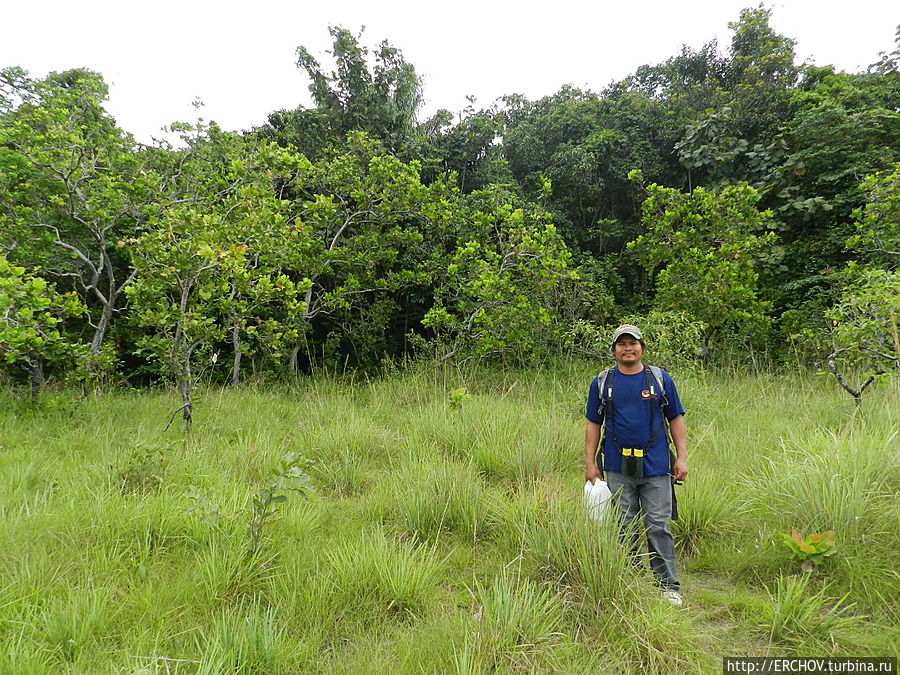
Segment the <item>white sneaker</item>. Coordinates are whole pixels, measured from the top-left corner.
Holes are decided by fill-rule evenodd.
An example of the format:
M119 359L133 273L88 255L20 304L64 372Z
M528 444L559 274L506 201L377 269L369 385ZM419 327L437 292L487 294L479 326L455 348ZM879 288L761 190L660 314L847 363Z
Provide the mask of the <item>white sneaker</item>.
M672 604L676 606L682 606L683 602L683 599L679 592L674 590L667 590L662 592L662 597L668 601Z

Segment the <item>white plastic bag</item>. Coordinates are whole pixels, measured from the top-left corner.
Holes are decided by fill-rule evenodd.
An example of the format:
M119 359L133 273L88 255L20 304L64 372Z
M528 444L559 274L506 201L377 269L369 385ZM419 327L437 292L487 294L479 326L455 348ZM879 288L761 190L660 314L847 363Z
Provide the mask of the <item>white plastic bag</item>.
M593 483L590 481L586 481L584 492L585 503L588 510L589 518L596 520L603 516L609 508L611 493L606 482L596 478Z

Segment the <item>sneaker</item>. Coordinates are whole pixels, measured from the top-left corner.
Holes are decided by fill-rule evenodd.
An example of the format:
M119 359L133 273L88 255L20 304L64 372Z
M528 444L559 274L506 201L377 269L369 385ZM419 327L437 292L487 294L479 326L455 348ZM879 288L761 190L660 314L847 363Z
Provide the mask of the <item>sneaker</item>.
M682 606L683 602L683 599L679 592L675 590L666 590L662 592L662 597L668 601L675 606Z

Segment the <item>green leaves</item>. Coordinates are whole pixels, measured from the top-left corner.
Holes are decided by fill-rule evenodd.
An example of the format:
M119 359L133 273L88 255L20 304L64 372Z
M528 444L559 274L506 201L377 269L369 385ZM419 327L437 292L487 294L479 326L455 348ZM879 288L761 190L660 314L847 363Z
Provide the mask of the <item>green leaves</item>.
M572 278L568 267L570 255L548 216L541 212L530 213L502 201L500 192L483 191L474 195L481 209L472 213L471 231L457 245L443 269L435 269L435 305L425 314L422 324L434 330L445 359L506 354L521 358L533 353L552 338L556 330L553 318L551 296L563 279Z
M808 571L812 569L811 565L820 565L823 560L836 552L835 543L836 536L834 531L828 531L821 533L814 533L805 538L794 528L789 535L780 532L781 539L791 551L794 560L802 562L804 571Z
M0 355L9 364L28 363L35 359L53 362L72 356L84 350L84 346L75 339L65 335L62 324L65 319L79 316L86 310L74 293L61 294L56 291L54 286L43 279L28 273L24 267L11 265L4 254L0 251Z
M263 529L266 525L271 523L278 511L277 504L286 503L287 497L286 492L293 492L306 499L313 490L308 477L302 470L299 465L302 460L297 453L292 452L284 456L279 462L276 469L272 473L265 487L252 497L253 511L247 530L249 538L249 551L251 555L257 551Z
M828 358L829 368L842 388L852 395L859 405L862 392L875 380L892 371L900 376L900 272L850 264L844 274L849 283L837 302L826 314L831 323L831 340L833 350ZM854 387L845 380L856 376L863 384Z
M900 162L896 162L890 171L879 172L866 177L861 186L868 198L865 207L854 212L856 223L856 234L848 240L848 245L856 249L869 252L874 259L887 265L896 265L900 260Z
M705 345L710 337L727 326L745 334L759 336L767 329L769 305L758 296L759 268L767 259L772 265L779 260L776 234L766 230L772 213L757 211L758 193L749 186L726 186L713 193L699 187L689 194L651 184L642 209L645 232L629 245L650 275L656 273L657 306L664 309L686 312L706 325Z

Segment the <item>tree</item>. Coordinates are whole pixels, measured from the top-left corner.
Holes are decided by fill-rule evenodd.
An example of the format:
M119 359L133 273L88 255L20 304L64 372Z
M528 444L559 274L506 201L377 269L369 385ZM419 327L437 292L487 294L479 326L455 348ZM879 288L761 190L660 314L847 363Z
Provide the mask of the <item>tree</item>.
M374 52L374 64L369 67L369 49L359 44L362 34L355 36L348 30L338 27L329 27L333 42L331 53L337 69L328 75L317 59L303 46L297 47L297 65L309 75L311 82L309 88L318 113L324 116L332 138L343 139L350 131L362 131L381 142L387 151L394 154L402 154L415 136L416 114L422 102L422 86L414 67L404 59L402 52L384 40Z
M355 349L355 340L387 330L400 294L425 286L428 280L423 266L431 253L429 249L460 226L453 220L455 193L443 180L425 186L420 179L418 162L405 163L378 150L377 142L363 134L349 134L346 150L328 160L308 165L290 184L295 197L292 207L293 221L308 243L308 253L296 263L295 274L308 280L301 319L309 329L316 330L323 340L335 328L342 334L331 339L346 338ZM291 368L298 368L298 356L304 345L298 342L292 355Z
M702 344L704 365L708 364L710 340L727 328L751 338L760 336L768 326L768 304L758 296L759 269L777 265L780 257L775 232L765 231L772 218L771 212L759 212L756 207L760 197L750 186L726 186L714 193L699 187L689 194L652 184L647 189L648 196L642 207L645 232L627 246L634 250L648 273L656 278L657 306L686 312L706 325Z
M448 178L453 174L461 192L465 194L487 188L491 183L510 184L515 180L509 170L507 162L498 143L502 128L503 115L493 108L476 111L474 107L474 97L468 97L469 104L460 115L457 124L452 124L453 115L448 110L440 110L419 128L425 138L422 148L423 174L427 183L429 176Z
M249 342L264 336L277 342L292 332L292 317L300 310L295 283L279 268L280 248L288 244L290 226L284 214L289 203L278 196L275 186L289 181L292 173L309 162L276 147L242 144L236 136L214 132L208 142L218 146L213 155L221 161L222 174L204 179L227 186L222 192L210 191L204 201L184 200L161 212L146 232L128 242L137 278L127 290L136 319L148 330L138 343L162 365L164 373L175 380L182 399L183 420L189 429L193 412L192 392L199 363L217 363L215 345L224 339L228 330L234 352L233 381L239 381L241 357ZM273 304L283 308L283 320L260 314Z
M846 271L849 283L839 301L827 314L832 324L832 352L828 357L828 364L837 381L859 404L863 391L880 376L892 370L895 375L900 375L900 272L858 266L850 263ZM863 383L855 389L846 382L848 376L858 376Z
M853 212L856 219L856 234L847 242L850 247L867 253L876 261L889 268L896 268L900 263L900 162L896 162L892 171L879 172L866 177L862 184L862 189L867 195L867 203L864 207Z
M85 309L73 291L63 295L42 278L26 272L25 268L12 265L0 251L0 340L0 353L7 364L23 366L28 372L31 380L31 393L33 400L39 394L43 381L44 364L73 359L77 355L83 355L83 345L65 335L62 329L64 320L84 313Z
M589 251L595 255L618 250L635 234L633 227L639 219L639 193L626 177L631 169L641 169L654 181L667 182L670 163L664 158L671 153L671 143L665 136L665 111L660 104L639 94L612 88L603 96L564 86L558 93L533 103L516 96L506 97L504 115L507 121L503 136L503 147L512 173L530 200L545 201L547 209L553 211L560 232L571 249ZM544 200L542 192L549 181L550 196Z
M459 238L457 246L445 268L435 271L435 303L422 320L423 325L434 330L441 360L479 358L508 354L521 361L551 343L557 328L553 308L547 300L562 280L571 276L568 266L570 253L545 212L512 206L509 194L495 188L473 194L469 227Z
M721 60L706 51L700 53L715 66L702 70L716 87L700 89L708 96L704 112L700 109L696 118L688 121L675 148L682 163L688 171L689 187L701 184L711 188L726 182L746 181L764 193L769 174L783 157L786 144L781 137L782 126L791 118L790 99L801 70L795 64L794 41L776 33L769 24L772 10L760 8L742 10L738 21L728 24L734 32L728 57Z
M77 291L92 312L86 315L93 332L90 345L91 356L98 357L114 316L120 311L122 292L134 277L119 249L121 241L137 233L157 195L158 178L150 168L151 155L139 153L131 136L119 129L103 107L108 88L100 75L84 69L49 74L44 80L32 81L20 71L5 70L2 79L6 88L6 111L0 118L0 226L11 258L46 271L55 270L60 282Z

